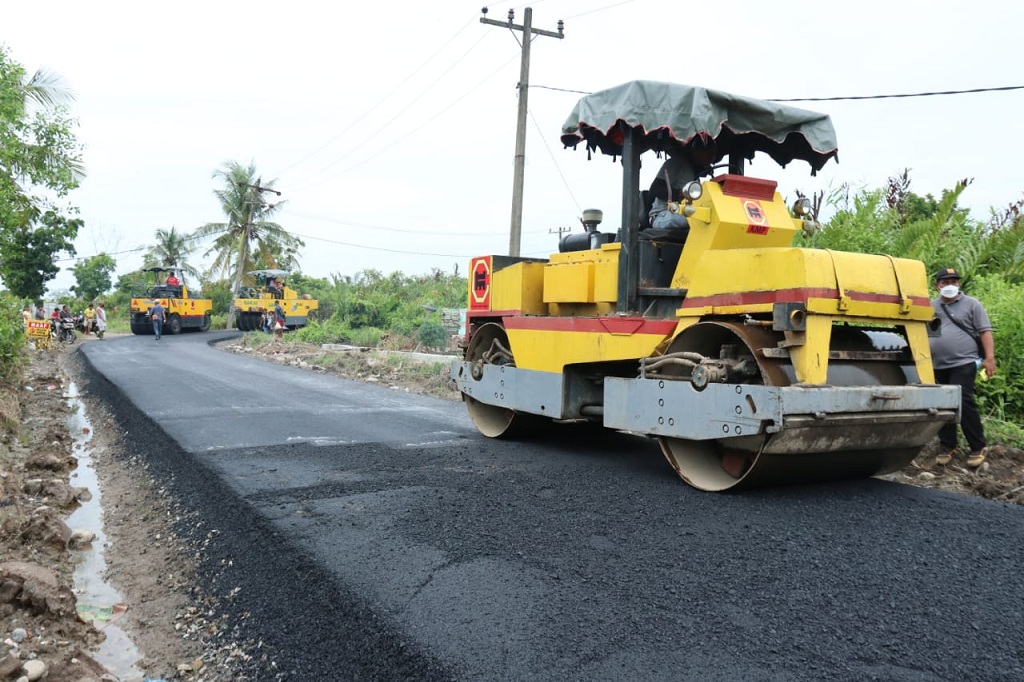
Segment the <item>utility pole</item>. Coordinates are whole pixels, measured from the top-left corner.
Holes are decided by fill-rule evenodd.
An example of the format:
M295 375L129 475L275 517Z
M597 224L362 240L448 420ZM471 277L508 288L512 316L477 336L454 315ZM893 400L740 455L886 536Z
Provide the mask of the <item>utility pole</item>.
M564 22L558 20L558 33L532 28L532 8L526 7L524 11L524 20L522 25L514 24L514 10L509 9L507 21L503 22L486 18L488 7L482 7L481 23L522 31L523 38L521 44L521 68L518 89L518 110L515 151L511 224L510 231L509 256L519 257L520 253L525 156L525 145L529 80L530 46L534 35L541 35L560 39L564 38Z

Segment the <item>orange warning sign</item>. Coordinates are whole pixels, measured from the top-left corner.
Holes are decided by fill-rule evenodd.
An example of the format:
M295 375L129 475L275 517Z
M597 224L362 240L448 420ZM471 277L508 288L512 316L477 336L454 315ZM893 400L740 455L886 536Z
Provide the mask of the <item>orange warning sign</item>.
M470 310L490 310L490 296L492 265L492 256L483 256L473 259L470 264L469 285L470 298L469 303Z

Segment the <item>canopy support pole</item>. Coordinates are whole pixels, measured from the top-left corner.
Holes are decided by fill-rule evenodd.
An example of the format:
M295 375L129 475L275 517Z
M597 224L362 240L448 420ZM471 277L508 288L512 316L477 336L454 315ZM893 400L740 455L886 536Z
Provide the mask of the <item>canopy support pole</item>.
M641 145L639 131L620 121L619 125L624 137L622 158L623 173L621 226L619 232L621 247L619 258L617 309L618 314L638 314L639 301L638 296L639 268L638 238L640 205L639 186Z

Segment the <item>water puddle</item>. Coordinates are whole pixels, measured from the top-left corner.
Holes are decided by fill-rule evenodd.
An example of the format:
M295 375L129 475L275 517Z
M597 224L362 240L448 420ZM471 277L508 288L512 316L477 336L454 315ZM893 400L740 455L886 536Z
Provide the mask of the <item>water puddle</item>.
M93 430L75 384L70 382L66 394L70 412L67 422L73 441L73 454L78 460L77 468L70 473L70 484L75 487L85 487L91 492L92 500L84 501L65 521L72 530L89 530L97 535L90 546L80 551L71 551L76 563L73 581L80 612L85 620L93 620L107 637L97 650L89 654L121 680L141 680L145 677L136 665L141 659L141 654L126 633L111 621L124 612L124 600L116 589L104 580L107 569L105 550L107 539L103 526L102 497L93 463L90 445Z

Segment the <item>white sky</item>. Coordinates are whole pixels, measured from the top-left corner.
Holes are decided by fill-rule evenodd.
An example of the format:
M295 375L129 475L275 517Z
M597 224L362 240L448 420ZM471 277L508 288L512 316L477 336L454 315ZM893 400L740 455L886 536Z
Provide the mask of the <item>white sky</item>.
M76 243L79 258L106 251L118 260L118 274L136 269L157 228L185 231L223 219L215 198L213 172L226 161L254 162L264 181L273 179L287 201L276 220L306 241L299 264L310 276L351 275L368 268L417 274L465 267L471 255L507 253L510 215L521 33L479 23L481 2L367 2L187 0L159 4L117 0L6 2L0 20L0 40L30 73L41 67L60 73L73 92L88 178L71 196L87 222ZM543 256L557 249L557 228L577 228L584 208L604 209L606 232L617 229L621 196L619 167L607 157L562 149L558 134L580 94L546 88L591 92L636 79L673 81L763 98L826 97L924 92L1024 85L1020 45L1024 6L1004 1L850 2L736 0L723 5L645 0L538 0L532 3L534 27L552 30L564 18L565 40L537 36L532 44L522 255ZM949 96L794 104L830 114L837 129L840 164L829 163L815 179L801 161L782 171L764 156L746 170L777 179L784 197L848 183L872 188L910 167L913 192L938 194L963 177L975 178L961 200L980 219L1022 197L1024 138L1019 132L1024 90ZM512 5L520 25L525 5L491 4L489 18L503 20ZM66 290L75 280L64 270L50 286ZM657 169L645 168L642 183Z

